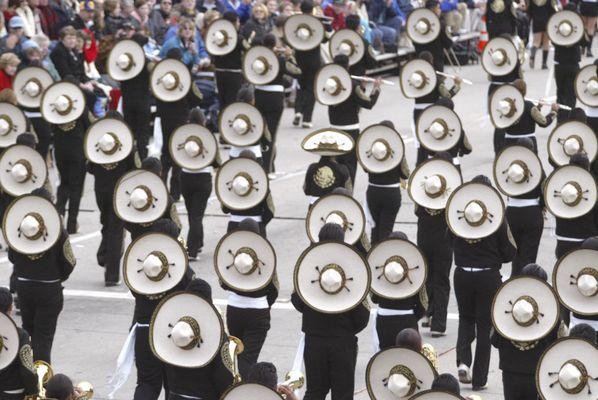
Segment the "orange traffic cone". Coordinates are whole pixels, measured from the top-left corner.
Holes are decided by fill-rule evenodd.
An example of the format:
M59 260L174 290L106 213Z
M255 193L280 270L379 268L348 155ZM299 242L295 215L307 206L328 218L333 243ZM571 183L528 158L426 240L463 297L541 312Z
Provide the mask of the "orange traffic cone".
M481 26L480 31L480 35L478 43L478 50L480 54L483 51L485 46L489 40L489 38L486 26L486 17L485 14L482 18L480 26Z

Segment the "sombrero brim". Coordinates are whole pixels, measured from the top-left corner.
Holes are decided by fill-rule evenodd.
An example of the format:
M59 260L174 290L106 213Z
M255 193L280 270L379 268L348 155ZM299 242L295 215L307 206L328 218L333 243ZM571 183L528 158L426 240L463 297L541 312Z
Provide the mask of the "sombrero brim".
M263 289L271 282L276 268L276 254L272 246L268 240L256 233L248 231L235 231L224 236L219 242L214 253L214 264L216 272L220 280L233 289L244 292L251 292ZM242 274L233 266L234 256L238 250L244 247L247 247L253 250L256 254L259 260L258 269L249 275Z
M493 164L493 175L496 186L501 192L507 196L519 196L530 192L540 185L542 178L542 165L540 160L536 154L531 150L522 146L508 146L499 152ZM509 167L513 161L520 161L524 163L530 171L530 175L526 181L519 183L514 182L508 178L507 172Z
M325 32L322 22L313 16L305 14L296 14L287 19L283 27L283 33L285 41L296 50L301 51L306 51L311 50L320 45L324 38ZM298 37L296 33L299 26L304 24L308 25L312 31L312 34L308 40L303 40Z
M559 166L567 165L570 159L569 155L565 153L563 145L560 141L566 139L572 135L579 136L583 142L583 146L582 151L588 158L591 164L595 159L598 152L598 139L592 128L585 123L578 121L571 120L560 124L555 127L548 138L548 153L551 160Z
M301 145L302 149L320 156L337 156L345 154L353 150L355 143L352 137L344 131L332 128L325 128L313 132L307 135L302 141ZM333 135L337 144L335 148L322 146L321 144L322 138L326 135Z
M399 165L403 158L405 153L403 140L398 132L391 128L380 124L370 126L361 132L357 140L357 154L358 160L363 168L368 172L375 173L383 173L391 170ZM391 153L386 160L378 160L369 153L372 146L377 140L384 140L387 144Z
M465 399L452 393L444 391L432 390L427 390L418 393L410 399L415 400L415 399L420 400L463 400Z
M180 100L185 97L191 88L192 83L191 74L187 66L180 61L173 59L163 59L155 65L150 76L150 87L153 94L158 100L165 102L174 102ZM162 76L170 72L174 72L178 75L179 81L179 86L172 90L166 89L161 83Z
M412 200L418 205L429 209L436 210L444 209L451 193L462 184L462 177L457 167L450 162L442 159L434 158L425 161L421 164L410 174L408 186L408 193ZM438 174L443 176L446 181L446 188L444 193L437 197L431 197L425 192L424 184L426 177Z
M84 138L84 152L87 159L91 162L97 164L107 164L120 162L128 157L133 150L133 145L134 139L130 128L126 122L115 118L105 117L94 122L88 129ZM117 136L121 146L112 154L107 154L100 150L97 145L100 140L105 133L111 133Z
M19 335L17 327L14 321L7 315L3 313L0 313L0 334L3 338L4 347L0 353L0 370L3 370L9 366L15 359L19 353L20 350Z
M15 93L18 104L24 107L31 108L36 108L40 107L43 91L53 83L53 79L49 72L43 68L33 66L31 67L27 67L19 71L15 76L13 83L14 93ZM41 85L39 94L35 97L29 96L27 92L23 90L25 86L32 78L38 81Z
M584 23L580 15L576 12L569 10L562 10L550 16L546 27L546 31L549 38L553 44L561 46L572 46L580 42L584 36ZM561 35L558 29L560 23L567 20L576 28L569 36L565 36Z
M406 32L411 41L418 44L426 44L435 40L439 35L441 31L441 24L439 19L433 11L425 8L420 8L412 10L407 19L406 26ZM430 31L426 34L422 34L415 29L416 24L422 19L427 19L430 23Z
M213 56L223 56L229 54L237 47L238 37L238 33L236 28L233 23L222 18L220 18L211 22L207 29L204 41L207 52ZM227 45L220 46L214 43L214 35L221 30L226 31L230 39L226 44Z
M567 165L555 169L546 180L544 186L544 197L546 206L551 213L557 217L565 219L571 219L580 217L587 214L595 207L598 189L596 181L589 171L574 165ZM569 182L577 182L584 192L584 199L574 206L566 205L557 194L561 191L562 187Z
M281 400L282 396L270 388L256 383L240 383L229 388L222 394L221 400Z
M225 141L231 145L240 147L253 145L259 142L264 133L265 127L265 121L260 111L254 106L248 103L236 102L225 107L220 113L218 122L220 134ZM250 131L242 135L237 134L232 127L232 123L238 115L245 115L249 120L252 125Z
M341 53L340 46L344 41L350 41L353 45L353 53L348 56L349 60L349 65L354 65L360 61L365 55L364 41L358 33L350 29L344 28L335 32L329 40L329 51L332 58Z
M518 52L512 40L506 38L498 37L489 41L484 48L481 59L483 69L489 74L495 76L504 76L512 72L517 67ZM507 61L503 65L499 66L494 63L492 59L492 53L499 50L505 50Z
M12 126L10 131L3 135L0 135L0 147L3 148L8 147L16 143L17 136L27 131L27 125L26 118L23 112L16 106L12 104L4 102L0 102L0 116L7 116L12 122Z
M436 88L437 82L437 76L434 67L429 63L421 59L413 59L405 64L401 70L400 78L399 80L402 91L405 97L412 99L422 97L431 93ZM414 72L421 71L426 76L427 80L424 86L420 89L413 86L409 83L409 79Z
M229 159L218 171L215 181L215 189L217 197L223 205L232 210L245 210L256 206L266 198L268 194L269 186L268 178L266 173L262 166L257 162L253 160L244 158ZM254 182L254 186L258 190L253 190L245 196L239 196L227 187L227 183L232 181L236 175L242 172L250 175Z
M559 321L559 302L551 287L545 282L537 278L529 276L519 276L506 281L498 290L494 297L492 307L492 321L495 328L500 335L510 340L521 342L529 342L541 339L549 334L556 326ZM509 312L512 307L512 303L522 296L529 296L534 299L538 303L540 315L537 321L530 326L526 327L517 324L513 317Z
M56 244L62 232L62 224L60 216L54 205L49 201L41 197L32 195L24 195L14 200L6 209L3 220L2 232L8 245L17 252L29 255L38 254L46 251ZM46 230L46 234L35 240L31 240L20 234L19 227L24 217L31 212L37 212L43 217Z
M114 210L118 217L127 222L140 224L153 222L161 217L167 211L169 200L169 194L165 184L159 176L149 171L138 169L129 172L121 177L116 185L113 198ZM129 193L140 185L147 186L151 191L155 199L153 206L146 210L142 211L130 206Z
M505 129L516 123L521 117L523 115L525 102L523 96L519 90L513 86L508 84L497 87L491 94L490 100L488 103L489 110L488 111L492 123L496 128ZM499 113L498 108L499 101L500 101L506 98L513 99L516 110L512 116L505 116Z
M0 185L3 191L11 196L16 197L30 193L34 190L41 187L45 184L47 176L47 167L44 159L36 150L24 145L13 145L4 151L0 157ZM13 165L20 160L25 160L31 165L31 178L21 183L16 181L12 176L10 171Z
M207 128L197 124L185 124L176 129L171 136L169 143L169 149L172 160L180 167L192 171L198 171L212 164L215 160L218 154L218 144L213 134ZM201 141L202 149L202 153L196 157L192 157L181 147L189 137L195 137Z
M498 191L492 187L479 183L468 182L462 185L451 194L448 200L446 207L445 215L449 229L457 236L468 240L481 239L490 236L499 229L503 222L504 216L504 203ZM466 205L473 200L479 200L483 202L487 209L488 213L492 215L491 220L487 219L479 226L472 226L468 224L463 216L459 211L463 211Z
M391 369L397 365L405 365L413 372L417 380L419 389L416 389L412 396L416 395L420 391L430 387L437 375L435 368L431 363L423 354L407 348L401 347L391 347L377 353L370 359L366 368L366 385L370 398L378 400L396 400L397 398L393 393L389 391L385 384L386 380L389 376Z
M367 259L370 269L372 277L372 283L371 288L372 292L381 297L389 299L403 299L417 294L426 281L427 275L427 263L423 254L417 246L410 241L399 239L386 239L373 247L368 254ZM408 278L397 284L390 283L383 275L383 267L388 259L394 256L401 256L406 262L409 269Z
M586 84L592 77L596 78L596 66L592 64L590 65L586 65L584 68L580 69L576 76L574 86L577 98L585 105L591 107L598 107L598 95L593 95L586 91Z
M351 95L353 90L351 77L348 71L340 65L334 64L329 64L320 68L316 75L314 89L316 100L321 104L326 106L337 105L347 100ZM333 95L324 90L326 81L332 77L337 77L342 88L338 95Z
M123 259L123 275L124 281L131 291L144 295L154 295L167 292L180 283L184 276L188 265L188 259L186 251L179 241L171 237L161 233L148 233L139 237L128 246ZM158 281L153 281L149 279L143 271L143 262L153 251L158 251L164 254L168 259L169 264L168 274L162 279Z
M271 83L278 75L280 70L280 66L278 58L274 51L264 46L255 46L251 48L243 55L242 66L243 75L248 82L255 85L266 85ZM265 58L270 66L270 69L263 74L259 74L252 69L252 63L260 57Z
M552 281L553 286L562 304L573 312L582 315L595 315L598 308L598 296L592 296L590 297L582 295L577 288L577 285L572 283L582 269L587 268L592 268L598 270L598 251L591 249L577 249L567 253L558 260L553 270Z
M47 122L58 125L68 123L76 120L82 115L86 108L86 100L82 90L74 84L69 82L62 81L54 83L47 88L42 95L40 111ZM73 105L71 110L67 114L61 115L53 106L55 99L62 95L67 95L72 99Z
M218 311L213 305L196 294L188 292L177 292L166 297L160 302L153 313L149 331L149 342L153 353L160 360L171 365L186 368L200 368L211 362L219 353L224 333L224 326ZM202 341L200 346L189 350L185 350L176 346L169 337L171 329L168 324L173 325L183 316L188 316L193 318L199 323Z
M326 222L325 221L330 213L336 211L341 211L346 217L351 226L346 227L344 242L350 244L355 244L361 237L365 228L365 215L362 206L354 198L341 194L329 194L318 199L309 210L306 219L306 230L309 238L312 243L318 242L318 236L319 232Z
M117 81L124 81L134 78L142 72L143 68L145 68L145 53L143 48L138 43L133 40L123 40L118 42L117 42L108 55L108 59L106 64L108 75L113 79ZM124 53L129 53L133 61L131 68L126 71L119 67L117 63L118 57Z
M457 113L447 107L439 105L433 105L426 108L419 116L416 122L416 132L417 138L421 146L432 152L440 152L449 150L458 144L462 133L462 123ZM447 124L449 132L444 138L440 139L435 138L427 131L436 119L441 119Z
M306 305L316 311L332 314L345 312L354 308L364 301L369 291L371 276L365 259L355 250L347 244L334 242L326 242L312 245L302 253L296 264L294 272L294 287L298 295ZM348 290L344 289L335 294L329 294L322 289L318 282L318 272L315 267L322 268L329 264L337 264L343 268L346 278L353 278L347 284Z

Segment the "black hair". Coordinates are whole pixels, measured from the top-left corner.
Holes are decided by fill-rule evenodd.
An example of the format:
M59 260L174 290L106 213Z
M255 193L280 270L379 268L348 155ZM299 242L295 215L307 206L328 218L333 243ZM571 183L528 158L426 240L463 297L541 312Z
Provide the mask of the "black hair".
M534 143L532 139L528 137L521 137L523 138L518 138L515 143L515 145L521 146L533 151L534 149Z
M36 189L35 189L30 193L33 195L41 197L51 202L52 202L52 195L45 187L41 187Z
M336 54L338 55L334 56L333 61L334 63L339 65L347 69L349 68L349 58L347 55L343 54Z
M425 8L429 9L433 9L437 7L440 3L438 0L427 0L425 4Z
M255 154L252 150L246 149L239 154L239 158L243 158L250 159L255 161L257 158Z
M393 129L393 130L396 129L394 123L392 121L388 120L384 120L379 123L379 124L386 127Z
M595 345L597 344L597 333L591 325L584 323L575 325L569 332L569 337L585 339L588 340Z
M588 122L587 121L587 117L585 111L581 108L579 107L575 107L570 113L570 119L573 120L584 123Z
M472 178L471 182L484 184L488 186L492 186L490 179L485 175L481 174Z
M392 231L388 236L389 239L395 239L408 240L408 237L404 232L400 231Z
M535 263L530 263L525 266L521 271L521 275L527 276L531 276L536 277L544 281L547 281L548 277L547 272L539 265Z
M12 294L8 288L6 287L0 287L0 312L4 313L8 313L8 312L11 308L13 304L13 299Z
M313 1L311 0L303 0L300 5L300 9L303 14L310 14L313 12L314 6Z
M589 171L590 165L589 160L586 154L580 153L576 153L570 157L569 164L578 166L584 169Z
M430 63L431 64L433 64L434 60L434 58L433 54L429 51L421 51L423 52L419 53L418 58L419 58Z
M271 49L275 47L276 45L276 37L274 34L270 33L269 33L265 35L262 40L262 44L266 47L270 48Z
M130 38L135 42L143 47L144 46L148 43L149 40L147 36L141 33L136 33Z
M29 133L23 133L19 135L18 135L16 139L16 144L23 145L24 145L33 149L37 148L36 147L36 140L34 135Z
M258 362L250 367L246 380L246 382L251 383L255 383L260 384L269 388L276 391L278 381L276 368L273 363L267 362Z
M237 102L251 103L255 100L255 96L253 87L251 85L247 84L242 86L239 90L237 94Z
M452 374L448 373L444 373L437 376L433 381L431 388L433 390L445 391L453 394L460 397L460 388L459 381Z
M241 221L240 222L238 226L238 230L247 231L253 232L259 234L260 232L259 224L253 219L251 218L246 218Z
M212 290L210 284L204 280L199 278L194 278L187 284L186 291L192 292L198 295L205 300L211 303L212 301Z
M582 242L581 248L584 249L598 250L598 236L594 236L586 239Z
M182 50L179 48L172 48L167 52L166 57L168 59L182 60L183 56Z
M161 233L166 235L174 239L177 239L180 233L180 229L175 222L170 219L166 218L161 218L152 223L149 229L150 232L155 233Z
M155 157L147 157L142 161L141 166L142 169L152 172L158 175L161 175L162 171L162 165L161 160Z
M234 11L227 11L222 15L222 19L235 23L239 20L237 13Z
M58 400L67 400L73 395L74 391L73 383L69 377L63 374L56 374L47 382L46 389L46 394L47 398L52 398Z
M356 31L359 27L361 22L360 19L359 15L355 14L353 14L346 16L345 19L346 28Z
M402 347L408 348L419 353L422 347L422 339L420 333L416 330L412 328L405 328L398 333L396 337L395 344Z
M110 118L118 119L119 120L124 121L124 117L123 116L119 111L115 110L108 110L105 115L105 117Z
M205 126L206 120L205 115L201 109L200 107L195 107L190 110L189 115L189 123L199 124L200 125Z
M344 187L338 187L334 189L333 189L331 193L334 194L346 195L347 196L352 197L352 195L350 191Z
M345 233L343 229L340 225L333 223L326 223L321 228L318 235L319 241L330 241L343 242L344 240Z
M443 106L448 108L452 110L454 109L454 104L453 100L444 97L440 97L436 102L437 105Z

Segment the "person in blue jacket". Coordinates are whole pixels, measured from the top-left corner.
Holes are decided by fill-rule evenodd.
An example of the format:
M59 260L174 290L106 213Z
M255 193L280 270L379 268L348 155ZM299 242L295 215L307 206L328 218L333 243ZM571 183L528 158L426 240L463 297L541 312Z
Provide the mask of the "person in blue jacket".
M191 68L196 65L204 67L210 64L210 59L198 29L196 29L194 22L190 19L182 17L179 21L178 25L171 27L165 35L165 41L159 54L159 58L165 58L169 51L173 48L177 48L181 49L183 56L181 61Z

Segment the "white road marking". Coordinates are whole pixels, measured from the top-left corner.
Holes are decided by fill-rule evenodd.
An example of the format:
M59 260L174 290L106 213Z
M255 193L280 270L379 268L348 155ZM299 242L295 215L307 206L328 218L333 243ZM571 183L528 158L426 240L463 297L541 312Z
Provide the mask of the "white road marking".
M81 290L65 289L63 294L67 297L99 299L124 300L134 300L134 298L130 292L113 292L105 291ZM272 309L279 310L295 310L293 306L288 299L283 299L273 304ZM216 306L227 306L227 299L214 299L213 301ZM449 313L447 317L450 320L458 320L458 314L454 313ZM375 307L370 310L372 314L376 312Z

